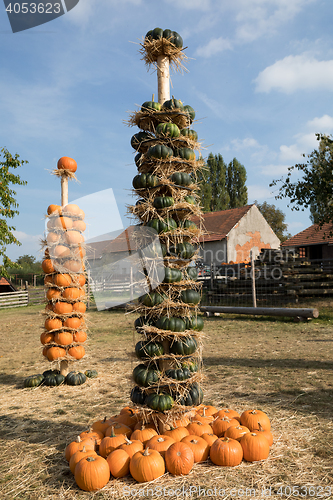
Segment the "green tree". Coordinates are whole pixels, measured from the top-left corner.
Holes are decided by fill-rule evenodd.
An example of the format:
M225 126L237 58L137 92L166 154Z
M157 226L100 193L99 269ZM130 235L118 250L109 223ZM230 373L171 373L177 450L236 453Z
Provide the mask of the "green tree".
M270 186L276 186L280 183L279 191L275 198L278 199L289 198L290 202L286 205L297 211L310 209L313 221L317 223L321 227L326 223L333 223L333 137L321 134L316 134L319 146L308 155L303 154L303 157L307 158L307 162L302 164L297 164L288 168L288 173L285 179L284 178L273 180ZM294 172L298 172L303 176L294 182L290 181Z
M227 173L227 188L230 199L229 208L234 208L241 207L246 205L248 201L248 196L246 184L247 176L245 167L235 158L228 164Z
M265 201L261 204L256 201L254 203L257 207L268 223L276 235L280 240L282 242L291 237L290 233L286 232L288 227L285 221L285 214L273 204L270 204Z
M199 195L200 197L200 202L204 212L217 211L243 206L247 204L246 172L245 167L238 162L236 158L227 166L221 154L215 155L210 152L206 166L202 171L198 173L198 180L200 187Z
M11 219L15 217L15 215L19 214L18 207L15 197L17 193L11 188L11 185L25 185L28 183L21 179L19 175L12 174L11 169L15 169L29 162L23 160L19 160L19 155L15 154L14 158L5 147L1 149L0 174L0 258L2 258L2 265L0 265L0 275L9 277L8 270L11 268L20 268L19 264L15 263L7 256L6 249L8 245L12 244L21 245L21 244L14 235L15 227L8 225L7 219Z
M26 254L24 255L19 257L16 261L16 263L23 267L24 266L28 267L32 267L35 262L36 262L36 258L35 257L31 255Z

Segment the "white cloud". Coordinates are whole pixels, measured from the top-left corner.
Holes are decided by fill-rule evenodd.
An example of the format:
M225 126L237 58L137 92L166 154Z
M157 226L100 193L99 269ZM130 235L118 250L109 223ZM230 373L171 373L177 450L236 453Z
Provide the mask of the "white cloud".
M256 185L252 185L248 186L248 199L251 200L258 200L267 199L272 197L272 195L271 191L267 188L262 186Z
M297 160L295 161L300 161L301 157L304 152L305 151L301 149L298 144L294 144L290 146L282 145L280 147L280 160L284 161L288 160L292 161Z
M333 129L333 117L326 114L321 117L317 117L307 122L307 126L312 129L317 131L317 133L324 133L331 132Z
M11 259L15 261L19 256L26 255L32 255L38 260L42 260L43 256L40 242L42 238L42 234L36 235L31 235L21 231L13 231L14 236L23 244L21 246L13 245L9 245L7 248L7 253Z
M278 165L270 164L268 165L263 166L265 167L261 167L261 173L268 176L273 177L273 176L286 174L290 165L291 164L282 164Z
M290 55L268 67L263 70L254 81L256 84L256 91L267 93L274 89L286 93L291 93L297 90L333 90L333 60L320 61L307 54L294 56Z
M211 4L211 0L178 0L177 3L177 9L195 10L208 11L213 8L214 8ZM172 0L163 0L166 4L174 6L174 1Z
M291 222L287 224L288 226L288 230L297 229L303 230L301 229L305 228L305 225L301 222L300 222L294 221L296 222Z
M237 150L241 150L251 148L261 148L262 146L260 145L256 139L249 137L248 138L242 139L238 139L238 138L231 141L233 148Z
M208 58L226 50L231 50L232 46L231 42L227 39L220 37L221 38L217 38L210 40L208 44L197 49L195 55L203 57Z

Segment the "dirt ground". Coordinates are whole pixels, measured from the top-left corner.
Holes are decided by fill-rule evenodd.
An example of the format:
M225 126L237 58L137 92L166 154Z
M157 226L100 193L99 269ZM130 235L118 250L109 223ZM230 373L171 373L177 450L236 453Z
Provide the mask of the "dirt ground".
M241 412L245 409L260 408L268 414L272 422L274 441L268 460L258 463L244 463L235 468L214 467L210 462L196 465L188 477L175 479L167 474L151 486L167 488L164 492L166 498L227 498L244 497L248 499L274 495L278 498L333 498L333 470L332 466L333 444L333 336L331 304L319 307L320 317L310 322L296 323L289 319L224 316L205 319L204 357L205 377L204 385L205 403L220 407L229 407ZM126 498L135 496L159 498L158 490L149 492L129 478L110 481L104 489L94 494L85 493L78 489L63 456L66 445L95 420L118 413L122 407L130 403L129 394L132 386L131 373L137 361L133 354L135 343L140 339L134 332L133 323L137 316L122 312L89 312L89 336L88 355L74 365L80 372L88 368L97 369L99 376L78 387L68 387L23 389L23 380L29 375L42 372L51 366L42 356L39 337L42 330L43 318L41 305L0 311L0 499L21 499Z

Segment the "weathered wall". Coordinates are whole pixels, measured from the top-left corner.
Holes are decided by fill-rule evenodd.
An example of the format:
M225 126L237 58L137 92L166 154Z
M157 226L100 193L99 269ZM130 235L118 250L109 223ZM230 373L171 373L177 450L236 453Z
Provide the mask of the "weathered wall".
M228 236L227 249L228 262L241 262L250 260L250 251L253 249L254 257L258 257L262 248L273 249L277 249L280 245L280 241L255 205L254 204L230 232Z
M221 240L223 241L218 241L206 242L203 244L201 244L199 255L203 258L199 261L206 265L212 265L210 264L220 265L223 263L227 262L227 245L226 240Z

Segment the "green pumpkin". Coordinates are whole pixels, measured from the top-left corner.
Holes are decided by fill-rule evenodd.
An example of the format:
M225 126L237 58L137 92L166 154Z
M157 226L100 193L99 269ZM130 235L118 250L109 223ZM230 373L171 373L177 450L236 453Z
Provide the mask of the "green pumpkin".
M165 257L166 255L167 250L166 245L160 242L161 241L157 241L153 240L150 244L146 246L141 250L143 257L148 258L156 258Z
M142 146L142 143L146 141L154 138L155 137L151 134L147 132L139 132L135 134L134 134L131 139L131 145L135 150L139 151L141 146Z
M183 46L183 40L181 36L175 31L173 31L172 34L170 42L174 44L177 48L182 48Z
M168 394L160 393L161 394L156 393L152 393L147 396L145 400L145 404L152 409L156 411L163 412L167 410L170 410L174 404L174 401L172 397Z
M60 374L50 374L44 378L44 385L49 386L58 386L64 383L65 381L65 376L59 373Z
M159 123L156 129L156 134L157 136L174 138L178 138L180 135L180 131L177 125L173 123L169 122L165 123Z
M186 128L184 128L180 130L180 134L183 136L187 137L193 140L193 141L197 141L198 139L198 135L196 131L192 129Z
M168 39L170 39L173 33L170 29L165 29L163 32L163 38Z
M147 226L152 228L159 234L165 232L172 231L177 228L177 224L175 220L171 218L168 218L163 221L159 219L151 219L147 224Z
M157 321L155 326L160 329L165 330L169 330L175 332L181 332L185 331L186 327L185 321L181 318L177 317L171 317L161 316Z
M60 371L56 369L52 370L53 369L48 369L50 370L47 370L43 372L43 376L46 377L50 375L60 374Z
M84 372L84 373L87 378L97 378L98 376L98 374L97 370L91 369L89 369Z
M165 276L163 282L166 283L172 283L181 281L184 278L180 269L165 267Z
M175 255L181 258L182 259L189 259L193 256L195 252L195 248L192 244L188 242L183 242L185 243L179 243L174 246L175 245L173 245L169 247L169 251L171 255Z
M186 275L188 279L195 281L198 279L198 272L197 268L193 266L190 266L186 268Z
M181 367L185 369L185 368L189 370L192 374L193 373L197 372L199 368L198 361L195 359L188 359L181 363Z
M186 329L191 329L197 331L202 331L204 327L204 321L202 317L200 316L190 316L192 317L188 317L184 318L184 320L186 325Z
M184 199L187 203L192 204L194 205L196 201L194 197L190 195L186 196L185 195Z
M161 304L165 299L166 301L167 297L165 294L161 294L153 291L148 294L146 294L139 298L140 302L143 304L148 307L152 307Z
M44 376L41 374L36 374L28 377L24 380L24 386L25 388L32 387L36 387L40 386L43 382L44 380Z
M165 375L169 378L176 379L174 380L181 381L186 380L192 376L192 374L188 368L184 367L185 368L180 368L170 369L166 370Z
M144 404L144 403L146 396L145 392L142 391L140 387L136 386L131 390L130 398L133 403L141 405Z
M193 229L191 230L197 229L197 225L193 222L189 220L183 220L178 222L178 227L180 227L186 229Z
M153 40L158 40L162 38L163 36L163 31L162 29L157 27L158 28L155 28L152 32L152 36Z
M135 163L138 168L141 166L142 153L141 154L140 152L136 154L134 159Z
M184 356L193 354L196 351L197 347L197 343L194 337L185 337L185 338L178 340L176 340L171 344L169 349L171 353Z
M141 112L144 112L148 110L159 111L161 110L161 105L159 102L155 102L153 98L151 101L146 101L142 104L141 108Z
M152 41L152 36L153 30L149 30L146 34L145 37L145 41Z
M173 95L171 99L164 102L162 106L162 110L177 110L182 111L183 109L183 105L181 101L174 98L174 96Z
M151 358L158 356L162 356L164 353L163 345L162 344L158 342L144 341L140 341L136 344L135 349L135 351L138 358L142 359Z
M152 188L158 185L159 181L158 177L154 175L150 174L142 173L143 174L139 174L134 177L132 182L134 189Z
M189 105L185 105L183 109L184 109L184 113L185 111L187 115L188 114L191 123L195 118L195 112L193 108Z
M203 392L199 384L195 383L190 386L190 387L186 396L181 396L177 392L174 396L176 400L177 403L184 406L196 406L202 403L203 399Z
M201 297L200 293L195 290L189 289L185 289L187 290L182 290L180 295L180 299L184 302L188 304L192 304L194 305L199 303L201 298Z
M87 377L86 377L85 373L72 371L68 373L65 379L66 384L72 386L81 385L86 382Z
M170 196L159 196L154 199L153 206L158 209L167 208L173 205L174 205L174 198Z
M193 182L191 177L190 174L183 172L176 172L171 175L170 180L177 185L183 186L187 186L191 184Z
M188 161L192 161L196 159L195 151L190 148L185 147L183 148L179 148L175 150L175 156L176 156L183 159Z
M135 320L134 325L135 329L139 329L146 325L149 326L153 325L154 323L154 321L152 319L145 316L141 316Z
M158 145L153 146L148 149L147 156L151 158L162 159L167 159L172 157L174 153L172 149L166 146L160 144L156 144Z
M136 383L140 386L147 387L151 385L153 385L157 383L159 378L159 373L156 369L152 369L143 364L139 364L141 365L137 365L133 371L133 378L135 382Z

